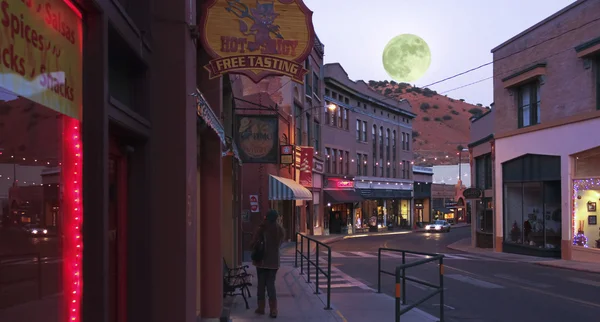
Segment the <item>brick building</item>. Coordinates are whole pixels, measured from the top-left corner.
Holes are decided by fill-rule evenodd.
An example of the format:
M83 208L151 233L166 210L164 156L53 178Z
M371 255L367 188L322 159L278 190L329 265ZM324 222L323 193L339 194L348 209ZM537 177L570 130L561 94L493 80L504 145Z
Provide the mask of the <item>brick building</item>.
M348 230L383 229L389 224L393 227L403 226L410 227L413 221L412 214L414 208L412 162L413 158L412 145L412 121L415 116L408 101L404 100L397 101L373 91L364 81L352 81L339 63L325 64L325 102L322 134L324 153L326 178L324 184L326 206L324 222L325 231L332 233L344 233Z
M291 145L297 148L311 146L314 150L312 186L304 188L299 182L299 158L294 157L294 163L285 166L278 164L245 164L242 179L242 212L248 212L250 207L249 195L258 195L260 211L251 214L243 226L246 237L253 233L262 221L266 210L270 208L278 210L283 216L283 223L289 240L297 232L312 234L320 234L322 225L321 188L321 176L322 160L320 156L322 148L321 139L321 111L323 104L323 60L325 45L315 36L315 44L309 56L305 61L304 66L309 72L305 75L304 84L295 83L288 77L269 77L257 83L244 76L232 76L234 87L234 100L236 104L236 114L274 114L279 116L279 140L281 145ZM286 200L268 193L273 185L283 184L283 182L298 191L305 191L305 196L290 195Z
M494 151L494 136L493 132L495 109L493 109L480 116L471 119L469 151L470 171L471 188L472 187L482 190L482 199L471 200L472 230L472 243L474 247L492 248L494 240L494 208L493 204L494 196L494 187L493 183L494 173L493 169Z
M494 228L496 250L584 261L600 261L600 239L597 221L597 210L600 170L600 137L597 133L600 126L600 1L579 0L502 44L492 50L494 58L494 100L495 104L494 127L494 181L496 218Z

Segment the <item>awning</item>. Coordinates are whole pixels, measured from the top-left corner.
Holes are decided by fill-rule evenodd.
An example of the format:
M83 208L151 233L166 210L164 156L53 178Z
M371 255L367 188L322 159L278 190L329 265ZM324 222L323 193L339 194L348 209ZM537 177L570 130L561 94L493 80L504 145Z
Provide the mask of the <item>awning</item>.
M221 141L223 146L225 147L225 151L222 152L222 156L225 156L232 152L234 157L241 163L241 161L237 147L231 138L225 136L224 127L200 91L197 88L196 93L190 94L196 97L197 105L197 113L198 117L206 123L209 127L215 131Z
M212 128L219 137L223 145L227 145L224 128L219 119L216 115L203 96L201 92L197 88L197 91L191 95L196 97L197 105L197 114L208 126Z
M312 193L308 189L294 181L293 180L276 176L270 175L269 178L269 200L312 200Z
M326 196L325 198L326 202L337 203L350 203L359 202L364 200L361 195L353 190L324 190Z

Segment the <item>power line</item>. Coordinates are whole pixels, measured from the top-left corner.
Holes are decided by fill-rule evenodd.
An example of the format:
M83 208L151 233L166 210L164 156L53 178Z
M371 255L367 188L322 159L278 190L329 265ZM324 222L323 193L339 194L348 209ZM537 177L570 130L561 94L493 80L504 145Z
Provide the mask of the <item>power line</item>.
M475 84L494 78L492 75L491 77L489 77L467 84L461 86L439 93L441 96L441 94L445 94L462 88L474 85Z
M505 75L509 75L523 68L523 66L519 66L519 67L508 70L500 74L493 76L481 79L477 81L467 84L448 90L445 91L439 94L449 93L447 92L449 92L473 85L484 81L490 79L497 78L501 78L505 76ZM569 48L562 50L541 58L537 59L534 63L543 61L547 59L561 54L572 50L571 46Z
M514 52L503 57L499 58L487 63L468 70L443 79L432 83L422 87L426 88L446 81L482 68L489 65L521 53L528 50L536 47L545 43L556 39L568 33L575 31L591 24L595 22L600 21L600 16L599 18L593 19L579 26L569 29L562 33L546 39L540 42L530 46L518 51Z

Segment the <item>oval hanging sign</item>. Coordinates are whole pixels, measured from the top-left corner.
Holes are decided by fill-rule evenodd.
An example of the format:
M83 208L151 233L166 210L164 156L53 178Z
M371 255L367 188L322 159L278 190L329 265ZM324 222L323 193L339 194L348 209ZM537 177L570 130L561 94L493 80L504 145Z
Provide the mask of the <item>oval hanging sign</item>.
M304 76L308 71L304 67L304 62L314 47L315 35L312 19L313 14L301 0L277 0L269 1L247 0L208 0L203 7L201 21L201 41L205 50L214 58L204 67L209 73L209 78L215 78L227 73L243 74L257 83L262 79L268 76L289 76L296 82L303 84Z
M478 199L482 197L483 193L481 189L475 188L468 188L463 191L463 195L465 199Z

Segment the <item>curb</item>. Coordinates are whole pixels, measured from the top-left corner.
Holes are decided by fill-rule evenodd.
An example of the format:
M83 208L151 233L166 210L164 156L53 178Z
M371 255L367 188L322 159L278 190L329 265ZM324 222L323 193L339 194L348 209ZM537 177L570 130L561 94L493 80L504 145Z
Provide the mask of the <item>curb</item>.
M596 274L600 275L600 272L598 271L591 270L586 268L577 268L567 267L549 264L551 262L537 262L533 263L533 264L541 266L548 267L565 270L576 271L589 273Z

